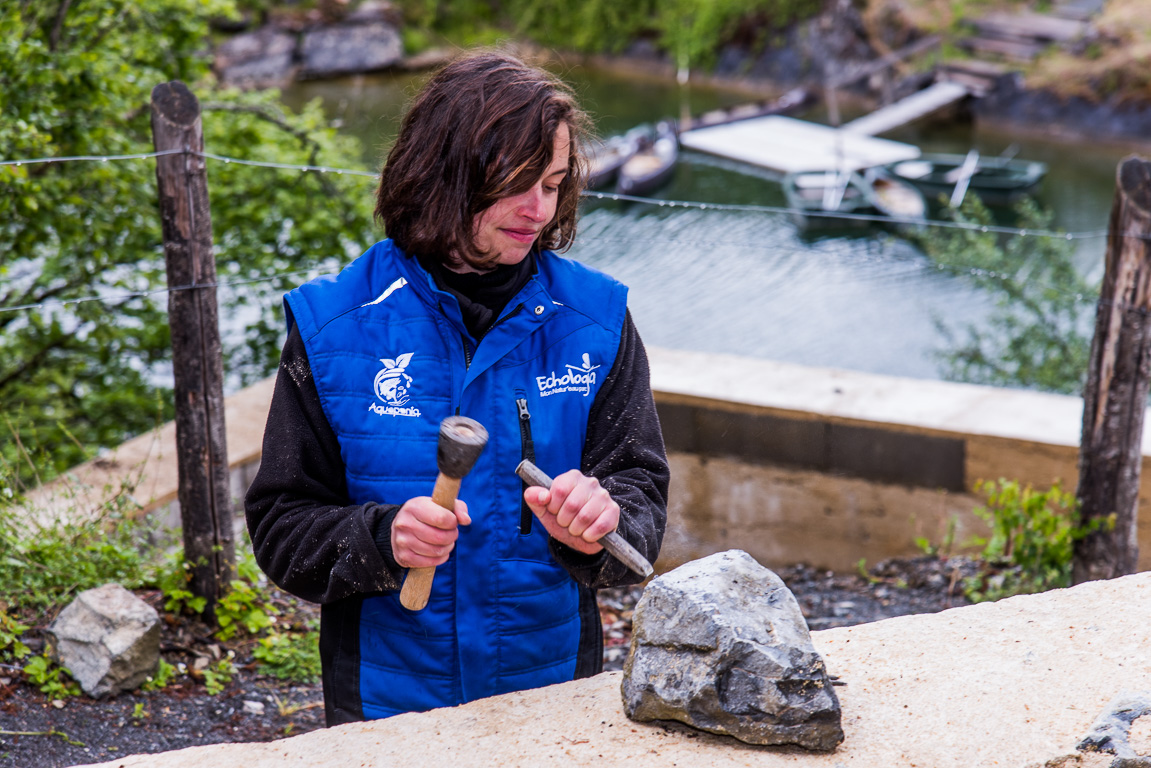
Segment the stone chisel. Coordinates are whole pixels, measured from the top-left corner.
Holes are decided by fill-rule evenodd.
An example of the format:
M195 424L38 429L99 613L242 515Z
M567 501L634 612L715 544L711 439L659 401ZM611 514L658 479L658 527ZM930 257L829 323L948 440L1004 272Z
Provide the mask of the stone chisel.
M461 416L451 416L441 421L437 451L437 463L439 471L431 498L436 504L453 513L462 478L469 473L489 439L485 428L475 420ZM400 602L407 610L416 611L423 609L428 602L435 571L434 567L410 568L401 589Z
M613 556L631 570L645 578L650 577L653 573L653 567L640 552L633 547L616 531L611 531L598 540L599 544ZM526 483L530 486L538 486L550 489L553 479L530 461L524 460L516 467L516 474Z

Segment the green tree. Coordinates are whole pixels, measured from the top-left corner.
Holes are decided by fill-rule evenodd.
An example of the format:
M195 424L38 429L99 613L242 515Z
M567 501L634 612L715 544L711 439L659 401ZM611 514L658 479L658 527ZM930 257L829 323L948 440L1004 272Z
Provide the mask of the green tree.
M715 54L729 41L741 23L755 19L758 27L779 29L796 20L819 12L820 0L639 0L635 3L610 0L398 0L408 22L423 31L435 31L466 43L477 38L476 27L503 28L555 48L585 52L618 52L637 39L650 38L680 66L706 66L714 63ZM496 37L489 28L487 40Z
M713 65L719 46L729 41L741 22L758 17L763 27L781 28L797 19L817 13L821 9L818 0L658 0L658 11L654 21L661 45L671 56L679 69Z
M153 160L91 161L0 166L0 414L0 460L19 466L24 479L44 478L171 415L169 334L167 328L165 282ZM285 163L354 167L362 154L352 139L337 136L325 123L317 103L293 115L280 106L276 92L244 93L219 88L212 80L206 55L209 17L235 12L231 0L61 0L0 4L0 160L152 152L149 106L152 87L175 78L186 82L202 101L206 151L226 156ZM221 316L227 327L225 372L231 387L249 382L273 370L281 327L278 294L301 278L299 271L341 263L371 239L371 179L259 168L207 161L218 271L221 282L249 281L246 288L220 289ZM52 447L52 455L29 457L36 447Z
M970 228L926 230L916 238L925 252L938 266L960 273L994 297L995 308L985 326L957 329L942 319L936 320L950 345L942 354L947 378L990 385L1021 387L1068 394L1080 393L1085 379L1090 348L1088 320L1092 315L1098 289L1089 285L1074 266L1072 242L1058 235L1001 235L983 228L994 224L988 209L974 196L970 194L960 210L949 211L952 218ZM1051 232L1052 215L1026 199L1017 208L1019 229L1032 232Z

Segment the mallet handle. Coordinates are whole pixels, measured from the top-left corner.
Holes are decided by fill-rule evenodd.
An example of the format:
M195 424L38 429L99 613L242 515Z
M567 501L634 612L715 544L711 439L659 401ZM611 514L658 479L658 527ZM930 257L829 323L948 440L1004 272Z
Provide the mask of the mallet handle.
M646 578L652 575L654 569L644 556L633 547L616 531L611 531L599 539L598 543L613 556L634 572ZM530 486L551 487L552 478L530 461L524 460L517 466L516 473L525 482Z
M410 568L401 588L400 597L401 604L407 609L413 611L423 610L429 599L436 568L432 567L416 567ZM451 478L441 472L437 477L431 499L445 509L453 513L462 478Z

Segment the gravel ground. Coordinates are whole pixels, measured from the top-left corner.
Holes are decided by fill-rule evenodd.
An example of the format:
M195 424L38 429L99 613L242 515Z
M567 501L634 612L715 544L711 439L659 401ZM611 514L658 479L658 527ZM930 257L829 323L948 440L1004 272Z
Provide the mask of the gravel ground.
M167 662L194 668L197 659L211 659L230 649L236 653L237 674L221 694L209 696L201 678L189 673L159 692L125 694L110 700L95 701L82 697L55 702L0 668L0 767L53 768L105 761L132 754L158 752L212 743L268 741L324 727L320 685L289 685L257 673L248 645L237 643L224 647L206 637L203 627L168 619L161 648ZM973 562L960 558L925 557L881 562L865 576L834 574L799 565L777 571L795 595L812 630L863 623L900 615L933 612L968 604L958 586L962 577L974 571ZM605 637L605 670L622 669L630 639L632 612L641 592L640 588L604 590L599 597ZM315 607L295 605L295 620L306 621ZM142 594L145 599L156 601L159 595Z

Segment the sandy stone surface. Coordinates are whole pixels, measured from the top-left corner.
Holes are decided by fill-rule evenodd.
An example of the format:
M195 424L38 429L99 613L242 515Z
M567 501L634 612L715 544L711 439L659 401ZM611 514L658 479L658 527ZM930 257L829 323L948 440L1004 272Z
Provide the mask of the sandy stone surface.
M403 768L478 766L583 766L624 765L628 768L666 768L670 766L824 766L832 768L1043 766L1097 768L1111 761L1102 755L1067 758L1105 705L1120 690L1151 690L1151 572L1116 580L945 611L813 633L815 647L844 685L836 689L844 711L845 741L834 754L814 754L795 748L756 747L674 725L637 724L624 717L620 694L621 673L606 673L591 679L474 702L465 706L328 729L267 744L231 744L128 757L101 764L101 768L277 768L281 766ZM1150 745L1133 740L1132 745L1146 754Z

